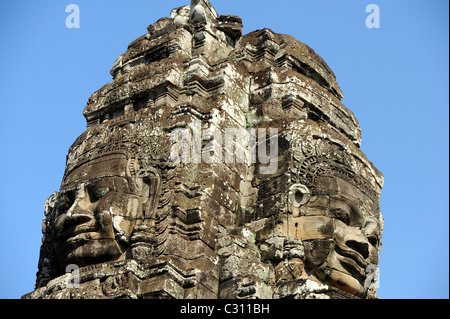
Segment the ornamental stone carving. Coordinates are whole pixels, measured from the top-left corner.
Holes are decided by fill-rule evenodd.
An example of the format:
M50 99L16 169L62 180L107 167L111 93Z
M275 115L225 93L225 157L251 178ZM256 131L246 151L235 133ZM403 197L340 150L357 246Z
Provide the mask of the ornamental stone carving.
M220 16L207 0L193 0L191 5L172 10L169 18L162 18L147 28L148 32L131 43L111 68L113 80L91 96L83 113L87 122L87 129L69 149L61 188L47 200L44 211L43 236L35 290L23 298L237 298L376 298L376 286L372 274L379 262L383 224L379 206L383 176L360 150L361 130L354 114L342 104L343 95L330 68L311 48L290 36L263 29L242 35L242 21L238 16Z

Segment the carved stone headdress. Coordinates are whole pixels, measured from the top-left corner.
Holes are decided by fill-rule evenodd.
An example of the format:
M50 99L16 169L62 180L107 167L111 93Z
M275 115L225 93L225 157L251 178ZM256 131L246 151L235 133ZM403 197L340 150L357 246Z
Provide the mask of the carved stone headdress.
M379 210L380 192L383 185L383 177L373 165L367 159L360 149L340 140L343 138L323 127L318 130L305 127L291 130L293 149L293 156L297 164L292 175L293 182L300 183L308 187L312 195L319 195L322 191L316 186L320 183L317 182L318 177L336 177L346 181L356 187L372 201ZM306 128L307 134L301 133Z
M168 158L168 154L163 154L164 150L161 147L168 137L162 130L157 127L153 127L151 121L142 120L139 122L132 121L127 123L106 123L102 125L94 127L83 133L71 147L68 154L66 168L63 181L77 167L105 156L114 155L121 155L128 160L127 174L131 177L138 177L145 173L148 169L157 165L166 165L164 158Z

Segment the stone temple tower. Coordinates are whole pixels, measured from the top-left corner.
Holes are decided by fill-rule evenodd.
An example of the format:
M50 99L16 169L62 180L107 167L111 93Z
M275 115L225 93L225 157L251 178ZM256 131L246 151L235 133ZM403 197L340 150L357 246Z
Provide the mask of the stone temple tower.
M383 226L379 205L383 176L360 150L361 132L357 119L341 102L343 95L332 70L310 47L288 35L278 34L269 29L258 30L243 36L241 18L231 15L219 15L208 0L192 0L191 4L171 10L170 16L151 24L144 35L132 42L110 70L113 80L90 96L84 112L88 128L69 149L61 188L46 201L42 243L35 290L23 298L174 298L178 299L257 298L376 298L376 276Z

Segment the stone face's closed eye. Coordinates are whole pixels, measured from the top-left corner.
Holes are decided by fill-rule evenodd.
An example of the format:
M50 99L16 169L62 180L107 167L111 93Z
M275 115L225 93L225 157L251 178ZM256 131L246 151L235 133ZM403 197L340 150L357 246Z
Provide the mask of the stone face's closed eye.
M349 225L350 221L350 213L344 209L340 208L335 209L330 211L330 216L333 218L335 218L343 222L344 224Z
M58 210L59 214L62 214L68 211L73 204L74 202L74 196L72 192L66 192L62 194L61 194L58 202L59 204Z
M108 187L100 187L90 191L91 195L91 201L94 202L98 201L100 199L110 192L112 191L112 189Z

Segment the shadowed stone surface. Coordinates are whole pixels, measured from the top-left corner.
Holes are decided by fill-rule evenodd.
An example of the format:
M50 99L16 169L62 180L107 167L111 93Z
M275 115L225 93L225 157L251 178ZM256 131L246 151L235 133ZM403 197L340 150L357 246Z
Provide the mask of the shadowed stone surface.
M290 36L263 29L242 36L242 20L235 15L220 16L207 0L193 0L191 5L172 10L169 18L162 18L147 28L148 32L130 44L127 51L116 60L111 71L113 79L90 97L83 113L87 121L87 129L70 148L61 188L46 201L42 243L35 290L23 298L266 298L376 298L376 287L370 284L370 270L377 266L383 227L379 206L383 177L360 150L361 131L355 116L341 102L343 95L330 68L311 48ZM228 156L239 150L257 149L265 155L277 146L276 161L242 160ZM231 128L252 133L233 140L232 146L223 148ZM186 140L188 147L173 154L174 136ZM79 274L66 273L68 264L79 267Z

